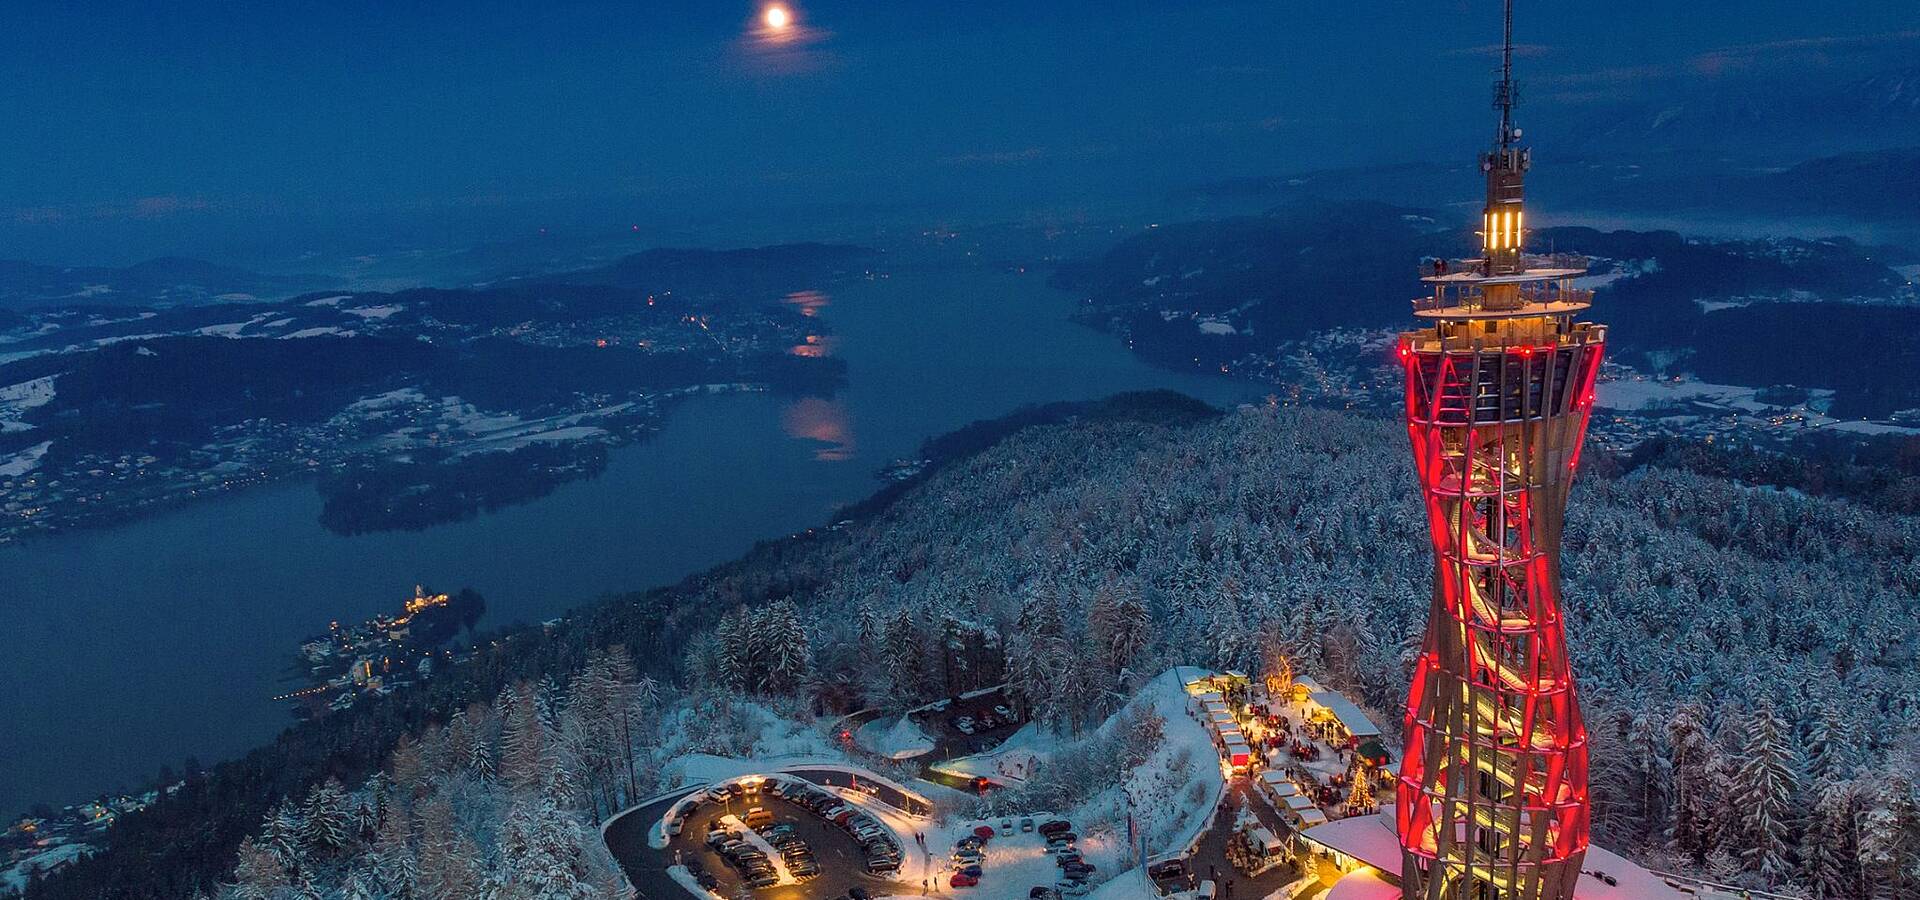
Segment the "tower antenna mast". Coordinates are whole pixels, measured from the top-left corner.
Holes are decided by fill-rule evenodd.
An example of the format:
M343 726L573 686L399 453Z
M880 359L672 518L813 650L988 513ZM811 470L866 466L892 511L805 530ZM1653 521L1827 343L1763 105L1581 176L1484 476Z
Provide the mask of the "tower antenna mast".
M1513 123L1513 110L1517 103L1517 86L1513 77L1514 42L1513 37L1513 0L1504 0L1504 34L1502 56L1501 78L1496 88L1495 104L1501 113L1497 143L1500 149L1509 149L1516 141L1516 130Z

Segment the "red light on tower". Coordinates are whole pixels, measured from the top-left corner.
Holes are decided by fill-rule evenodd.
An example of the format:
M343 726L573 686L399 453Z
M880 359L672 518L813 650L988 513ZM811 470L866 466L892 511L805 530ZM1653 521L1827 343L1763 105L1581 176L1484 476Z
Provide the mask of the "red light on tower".
M1408 428L1435 558L1435 580L1425 642L1410 687L1396 815L1403 855L1402 892L1410 900L1571 900L1589 841L1588 749L1562 624L1559 560L1562 519L1590 412L1593 387L1605 342L1605 326L1573 321L1593 295L1574 286L1584 262L1531 259L1524 254L1524 175L1531 161L1512 122L1511 7L1508 3L1506 69L1498 93L1502 117L1493 148L1481 158L1487 184L1482 258L1437 267L1423 279L1433 291L1415 302L1416 314L1429 326L1402 336Z

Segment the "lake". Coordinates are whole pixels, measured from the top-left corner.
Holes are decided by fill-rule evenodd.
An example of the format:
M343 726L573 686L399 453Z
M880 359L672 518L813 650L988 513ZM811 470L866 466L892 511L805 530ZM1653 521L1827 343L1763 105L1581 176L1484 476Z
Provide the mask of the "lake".
M876 491L875 472L892 459L911 456L924 438L1031 403L1097 397L1124 390L1169 386L1221 405L1256 398L1258 386L1157 370L1136 361L1116 339L1068 322L1073 299L1044 285L1045 274L956 268L897 275L789 297L788 302L828 324L833 336L800 352L829 353L849 362L849 385L831 399L740 393L694 397L673 407L663 430L649 441L614 451L602 477L566 485L539 501L426 531L340 537L317 524L321 501L310 483L289 483L198 503L124 526L37 540L0 549L0 655L10 675L0 687L0 815L42 799L60 805L134 783L191 755L208 765L264 742L291 721L286 706L271 701L302 637L397 607L418 582L443 591L472 586L488 599L488 624L547 619L602 594L665 584L741 554L755 542L823 524L833 510Z

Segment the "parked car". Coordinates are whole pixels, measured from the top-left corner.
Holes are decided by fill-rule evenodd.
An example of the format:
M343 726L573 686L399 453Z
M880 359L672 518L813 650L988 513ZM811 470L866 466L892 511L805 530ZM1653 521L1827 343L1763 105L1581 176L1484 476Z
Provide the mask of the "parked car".
M744 820L746 825L757 830L762 827L772 825L774 821L772 813L764 808L756 806L748 810Z
M951 877L950 882L950 886L955 888L976 886L979 882L979 877L962 873L956 872Z
M961 716L953 721L954 727L963 734L971 735L977 732L975 720L967 716Z
M1043 886L1036 886L1029 891L1029 900L1061 900L1061 893L1057 889Z
M1038 831L1043 834L1050 835L1061 832L1066 832L1071 830L1071 826L1069 822L1061 820L1052 820L1038 825Z
M998 833L1002 836L1008 836L1013 833L1014 825L1012 819L1003 819L1000 825Z
M1195 895L1196 900L1214 900L1217 894L1217 887L1212 879L1201 881Z
M973 834L983 841L989 840L995 836L995 831L991 826L983 824L973 829Z
M1057 888L1062 895L1075 897L1087 895L1090 891L1090 886L1088 882L1083 880L1068 880L1058 883Z
M1021 833L1032 833L1035 829L1035 825L1034 820L1030 817L1024 817L1018 821Z
M1014 715L1011 709L1007 706L1005 704L993 706L993 712L1000 717L1010 721L1014 719Z
M1187 867L1184 859L1170 859L1155 863L1149 866L1147 871L1150 878L1158 880L1183 879L1187 874Z

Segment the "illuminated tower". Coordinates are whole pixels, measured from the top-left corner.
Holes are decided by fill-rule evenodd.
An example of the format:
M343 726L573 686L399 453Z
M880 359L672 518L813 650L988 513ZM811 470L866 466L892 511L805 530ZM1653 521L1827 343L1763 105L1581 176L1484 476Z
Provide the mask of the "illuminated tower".
M1411 688L1396 813L1403 852L1402 888L1407 900L1570 900L1589 840L1588 750L1562 625L1559 554L1563 515L1592 403L1594 382L1604 346L1605 326L1573 321L1591 302L1593 292L1573 287L1585 260L1525 255L1523 179L1531 158L1513 124L1512 9L1508 0L1502 76L1495 94L1500 117L1496 142L1481 160L1487 181L1480 259L1433 265L1421 278L1433 293L1415 301L1415 313L1427 327L1403 334L1397 350L1406 372L1407 421L1437 565L1428 629Z

